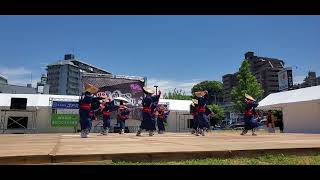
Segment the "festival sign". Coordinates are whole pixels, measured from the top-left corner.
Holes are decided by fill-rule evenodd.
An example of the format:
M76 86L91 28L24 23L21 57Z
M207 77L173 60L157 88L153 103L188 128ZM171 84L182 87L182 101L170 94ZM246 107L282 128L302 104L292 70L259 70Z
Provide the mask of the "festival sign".
M51 126L54 127L75 127L77 124L79 120L79 115L77 114L52 114L51 121Z
M51 126L54 127L64 127L66 128L70 127L74 127L78 124L79 120L79 116L78 112L79 106L79 102L75 101L52 101L52 107L51 122Z
M74 102L58 101L53 101L52 104L52 108L55 109L79 109L79 104L78 102Z
M288 90L292 88L293 86L292 73L292 69L290 68L285 68L279 72L278 73L279 90L280 91Z
M140 77L124 76L106 76L100 75L98 76L90 74L83 74L81 78L83 85L87 83L91 84L98 88L99 88L99 93L98 91L97 96L105 96L110 97L113 99L117 97L122 97L128 99L129 103L126 105L131 109L130 118L135 119L142 119L141 114L141 109L142 100L144 96L143 89L145 82L144 78Z

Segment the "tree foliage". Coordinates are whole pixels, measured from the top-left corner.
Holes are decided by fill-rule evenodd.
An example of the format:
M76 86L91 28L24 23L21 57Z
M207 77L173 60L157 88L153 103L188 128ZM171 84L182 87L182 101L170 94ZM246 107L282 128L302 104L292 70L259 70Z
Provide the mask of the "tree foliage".
M222 102L223 90L223 85L221 82L217 81L210 81L206 80L208 81L203 81L193 86L192 90L191 88L192 93L199 91L202 91L207 90L208 92L209 97L208 98L208 104L217 104L218 102Z
M211 125L215 125L223 120L224 120L225 116L224 111L224 109L217 105L213 104L212 105L208 105L208 107L211 111L215 113L215 116L212 116L210 119L210 121Z
M260 83L257 80L250 70L250 65L248 60L244 60L239 70L239 72L237 76L238 84L232 89L231 94L232 100L235 106L235 108L238 112L242 112L244 109L243 104L245 96L244 96L246 93L258 100L262 97L263 93L263 90Z
M174 89L173 92L169 91L168 93L164 93L163 98L166 99L184 100L191 100L192 98L192 96L188 95L186 95L185 91Z

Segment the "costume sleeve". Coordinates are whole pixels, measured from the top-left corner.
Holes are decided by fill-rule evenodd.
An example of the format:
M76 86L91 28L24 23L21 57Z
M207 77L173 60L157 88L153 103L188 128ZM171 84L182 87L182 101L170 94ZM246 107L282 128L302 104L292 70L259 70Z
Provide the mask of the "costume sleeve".
M206 105L206 114L208 115L212 113L212 112Z
M129 115L131 111L128 109L126 109L124 114L127 116Z
M164 116L165 114L165 118L166 118L169 116L170 112L171 111L166 111L168 112L165 112Z
M258 102L253 102L252 104L253 108L255 108L259 105Z
M152 103L154 103L158 104L160 97L160 95L158 95L150 97L152 98Z

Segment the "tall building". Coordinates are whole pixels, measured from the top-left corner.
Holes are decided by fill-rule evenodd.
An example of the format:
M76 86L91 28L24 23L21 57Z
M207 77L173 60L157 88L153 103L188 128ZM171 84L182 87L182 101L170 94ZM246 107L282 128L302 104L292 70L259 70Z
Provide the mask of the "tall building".
M250 66L250 70L252 73L256 78L260 84L261 84L264 91L264 97L272 93L279 92L278 72L284 69L284 61L279 59L266 57L255 56L253 52L248 52L246 53L245 54L245 59L249 60ZM227 74L223 76L224 98L224 103L226 104L230 104L231 102L231 98L230 93L233 87L237 85L237 73L233 74Z
M316 72L310 72L312 71L308 72L308 76L304 79L304 83L302 83L302 87L304 88L305 87L317 86L318 85L317 81Z
M108 74L113 75L109 72L86 63L75 58L76 57L72 54L67 54L64 56L64 60L60 60L57 62L53 64L48 65L47 68L47 82L50 86L49 90L50 94L69 95L79 95L82 88L81 85L81 74L84 73L89 73Z
M247 52L245 55L245 60L246 58L249 62L251 71L258 81L261 84L264 91L264 97L272 93L279 92L278 72L284 69L284 61L274 58L264 57L254 56L254 52Z
M231 96L231 91L233 87L237 85L237 74L239 73L236 73L232 74L227 74L222 77L223 85L223 103L226 104L230 103L232 101Z
M316 77L316 72L309 71L308 74L308 75L304 80L304 82L300 84L296 84L294 85L294 89L298 89L303 88L314 86L320 85L320 77Z

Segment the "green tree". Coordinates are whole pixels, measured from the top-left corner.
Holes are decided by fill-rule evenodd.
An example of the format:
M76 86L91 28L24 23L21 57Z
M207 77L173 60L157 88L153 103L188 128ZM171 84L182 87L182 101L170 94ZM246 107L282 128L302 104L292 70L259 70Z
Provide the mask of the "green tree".
M215 113L215 116L212 116L210 119L210 121L211 125L215 125L223 120L224 120L225 116L225 114L223 113L225 113L223 108L219 107L218 105L212 104L213 105L208 105L208 107L211 111Z
M174 89L173 92L169 91L168 93L164 93L163 98L166 99L184 100L191 100L192 98L192 96L188 95L186 95L185 91Z
M257 80L250 70L250 65L248 61L249 60L244 60L239 70L239 72L237 76L238 84L232 89L231 94L232 100L234 104L234 108L239 112L243 112L244 108L243 104L245 96L244 96L246 93L258 100L262 97L263 93L263 90L260 83Z
M272 110L272 114L276 117L278 118L282 118L283 116L283 114L281 110Z
M193 93L199 91L207 90L208 92L208 104L217 104L218 102L222 102L223 92L223 85L221 82L217 81L211 81L205 80L207 81L203 81L193 86L191 90L192 92Z

